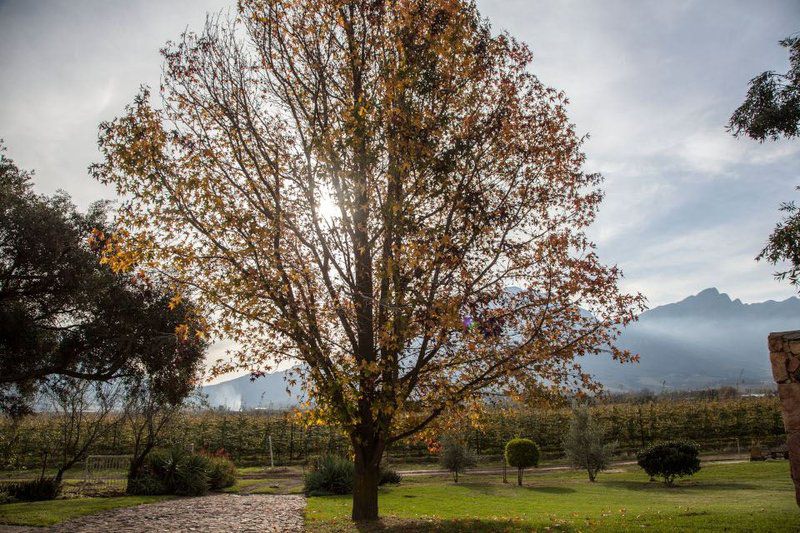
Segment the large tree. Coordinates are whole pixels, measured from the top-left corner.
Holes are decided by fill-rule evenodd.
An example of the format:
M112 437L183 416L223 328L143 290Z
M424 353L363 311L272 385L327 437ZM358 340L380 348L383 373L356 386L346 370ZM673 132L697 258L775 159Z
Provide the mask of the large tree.
M612 347L619 327L633 318L643 299L618 291L619 269L602 265L585 233L601 201L601 176L584 172L581 143L567 119L564 94L543 85L528 69L532 55L525 45L504 34L495 35L471 2L451 0L344 1L340 0L257 0L240 2L236 18L210 17L201 33L186 33L165 48L160 104L154 105L145 88L121 117L101 125L99 144L105 158L91 170L128 200L121 211L121 227L106 255L118 269L133 261L160 268L214 309L218 334L235 339L245 348L234 355L233 363L256 371L283 360L296 361L314 405L345 428L353 448L356 473L353 519L376 518L379 463L386 446L425 428L449 409L478 402L484 392L576 389L593 385L573 357L607 350L623 361L631 356Z
M752 79L744 102L735 111L729 121L728 130L736 136L745 135L761 142L770 139L774 141L782 137L789 139L800 136L800 37L795 35L781 40L780 45L788 49L790 66L786 73L779 73L772 71L765 71ZM775 265L784 261L788 262L788 268L775 273L775 277L782 280L787 279L800 290L800 208L791 200L782 204L780 209L785 215L783 220L778 223L769 238L767 244L758 256L757 260L766 260Z
M183 387L170 388L183 398L194 384L194 375L202 363L207 342L202 335L202 317L189 300L180 301L170 286L141 275L115 273L109 266L100 263L108 229L105 204L97 203L85 214L78 211L64 192L50 197L36 194L32 188L32 177L0 153L0 407L13 414L26 406L26 401L46 378L56 375L78 379L106 381L123 376L130 378L144 373L158 375L163 380L188 377Z

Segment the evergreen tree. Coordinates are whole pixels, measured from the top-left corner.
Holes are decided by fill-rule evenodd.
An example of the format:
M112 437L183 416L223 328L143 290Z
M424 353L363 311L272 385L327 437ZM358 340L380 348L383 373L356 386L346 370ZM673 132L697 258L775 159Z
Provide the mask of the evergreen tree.
M591 483L596 480L597 473L607 468L616 445L615 443L606 443L603 428L592 417L587 405L574 405L573 414L568 431L563 440L563 446L567 457L574 467L586 469Z

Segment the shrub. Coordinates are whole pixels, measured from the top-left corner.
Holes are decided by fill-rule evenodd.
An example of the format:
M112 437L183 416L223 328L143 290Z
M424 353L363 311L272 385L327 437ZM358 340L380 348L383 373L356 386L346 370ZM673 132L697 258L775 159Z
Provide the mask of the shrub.
M304 466L308 468L311 472L319 469L320 464L324 456L316 454L311 454L306 457L304 462Z
M160 495L169 493L168 489L162 481L151 472L144 468L136 477L129 477L126 492L131 495Z
M164 494L174 494L177 485L178 471L178 466L189 453L179 447L175 447L168 450L158 450L151 453L148 457L142 472L144 476L150 476L159 482Z
M671 441L665 443L654 445L642 451L637 455L638 463L650 477L661 477L668 486L672 485L676 477L690 476L700 470L699 450L695 444L681 441Z
M211 489L223 488L235 484L235 464L221 456L209 457L199 454L191 454L180 448L174 448L169 450L152 452L147 458L138 475L134 478L128 478L128 494L143 495L174 494L192 496L204 495Z
M219 490L234 485L236 481L236 468L233 462L229 459L219 456L209 458L208 480L209 486L211 490Z
M395 470L387 467L381 467L380 471L379 484L381 486L388 484L399 484L402 479L401 475Z
M42 501L55 499L59 494L61 490L61 482L53 478L39 478L32 480L5 483L0 487L0 491L6 494L6 498L12 501Z
M518 485L521 486L524 469L530 467L537 466L539 461L540 453L538 446L532 440L525 438L516 438L509 441L505 448L505 458L508 465L518 469Z
M175 485L172 492L179 495L194 496L198 496L207 494L209 487L209 480L210 460L205 456L193 454L186 457L177 465Z
M563 440L563 446L567 458L574 467L586 469L590 481L594 482L598 472L607 468L615 447L614 443L605 443L604 430L592 417L588 407L584 405L574 405L573 414L568 431Z
M455 438L449 437L444 439L440 456L440 464L446 469L450 471L453 475L454 482L458 482L459 473L464 472L466 468L474 466L477 464L476 458L462 442Z
M7 490L3 488L4 489L0 489L0 505L10 503L14 503L16 500L11 496Z
M346 459L335 456L326 456L319 459L316 468L306 474L304 490L305 494L313 496L336 494L348 494L352 492L354 476L354 466L352 462Z

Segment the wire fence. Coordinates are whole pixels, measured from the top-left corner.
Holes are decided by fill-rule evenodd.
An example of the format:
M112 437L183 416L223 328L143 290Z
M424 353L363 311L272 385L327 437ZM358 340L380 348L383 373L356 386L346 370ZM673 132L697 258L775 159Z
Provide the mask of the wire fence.
M84 474L79 491L84 494L103 493L124 493L127 488L127 475L131 460L133 456L126 453L126 455L89 455L86 459L84 465Z

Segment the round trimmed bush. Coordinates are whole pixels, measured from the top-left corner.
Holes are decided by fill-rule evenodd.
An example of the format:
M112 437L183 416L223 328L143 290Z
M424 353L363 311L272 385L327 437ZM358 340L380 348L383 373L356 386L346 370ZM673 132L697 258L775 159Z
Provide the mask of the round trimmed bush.
M675 478L680 477L690 476L700 470L699 449L694 443L680 441L672 441L651 446L637 454L638 464L651 478L658 477L662 478L665 484L669 486L673 485Z
M522 485L523 472L525 468L534 467L538 465L540 456L540 452L536 443L529 439L525 438L516 438L509 441L505 448L505 458L508 465L517 468L518 472L518 486Z

